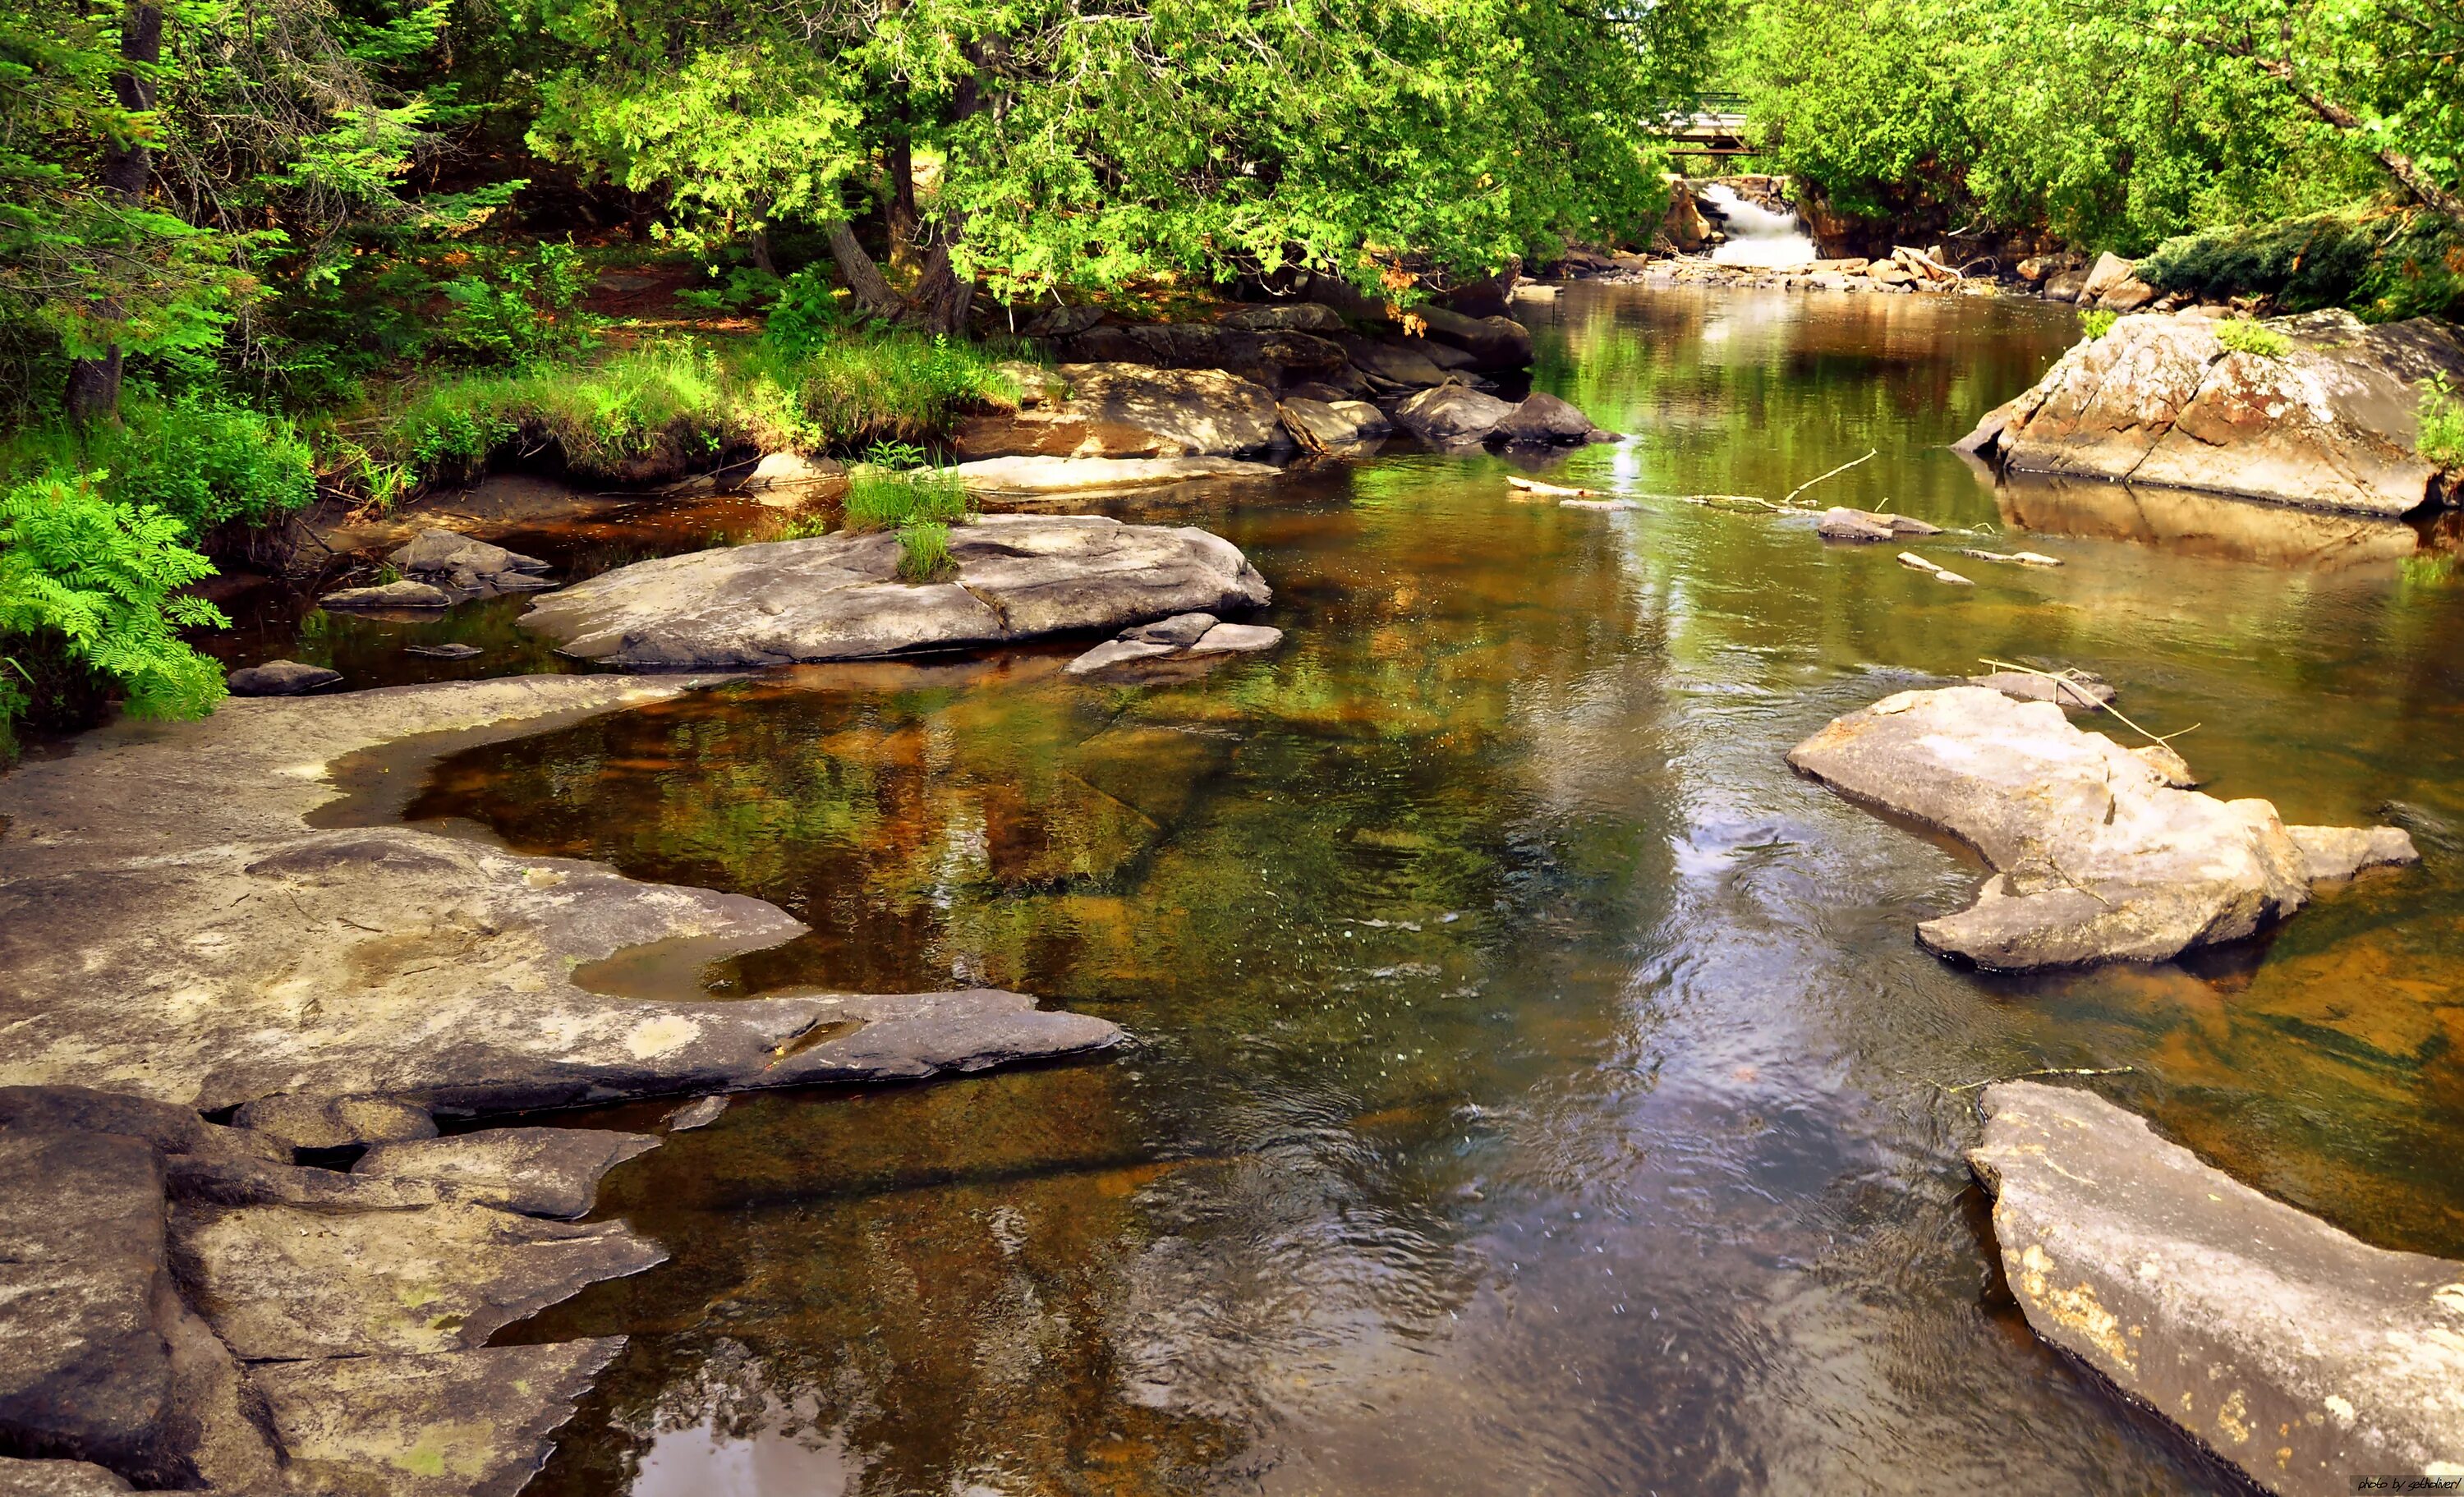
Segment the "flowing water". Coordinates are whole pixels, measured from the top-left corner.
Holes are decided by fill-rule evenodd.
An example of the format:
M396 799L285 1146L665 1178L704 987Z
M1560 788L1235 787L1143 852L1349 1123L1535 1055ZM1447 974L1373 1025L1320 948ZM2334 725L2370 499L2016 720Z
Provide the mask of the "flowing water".
M1703 201L1716 211L1727 238L1710 252L1714 264L1782 268L1811 265L1817 257L1818 250L1793 211L1779 212L1745 199L1726 184L1710 183L1700 188Z
M2035 1342L1994 1278L1985 1203L1961 1159L1978 1129L1972 1081L2045 1068L2130 1068L2086 1080L2245 1179L2385 1245L2464 1255L2464 860L2448 826L2464 823L2464 596L2432 535L2189 497L2058 489L1995 495L1940 444L2033 379L2077 334L2069 312L1967 298L1747 295L1573 287L1541 328L1537 380L1635 439L1568 455L1548 475L1646 497L1629 514L1519 502L1498 459L1407 455L1122 510L1208 524L1242 544L1275 585L1281 653L1163 689L1103 688L1061 677L1070 646L969 661L809 669L449 759L411 814L472 818L519 848L773 899L813 933L709 973L714 992L1002 984L1121 1023L1136 1045L1109 1058L911 1088L757 1095L610 1176L601 1204L669 1246L665 1266L588 1290L506 1337L631 1336L533 1490L561 1497L891 1493L2202 1493L2236 1490L2216 1465ZM1912 924L1969 901L1979 864L1791 775L1783 752L1836 715L1991 656L2057 660L2101 671L2228 796L2268 796L2299 822L2405 821L2428 861L2328 894L2270 940L2185 963L2009 979L1952 968L1914 946ZM1825 548L1803 520L1653 496L1782 494L1872 449L1812 495L2025 536L2067 566L2023 573L1938 552L1979 583L1947 588L1873 548ZM653 1127L661 1107L583 1113L587 1126Z

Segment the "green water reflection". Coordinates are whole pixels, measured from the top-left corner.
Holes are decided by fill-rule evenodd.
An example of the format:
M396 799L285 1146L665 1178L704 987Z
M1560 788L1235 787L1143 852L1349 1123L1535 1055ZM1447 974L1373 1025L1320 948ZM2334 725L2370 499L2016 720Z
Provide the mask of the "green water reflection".
M1196 516L1243 545L1275 584L1283 651L1167 689L1105 689L1060 676L1066 648L977 662L813 669L473 752L443 765L414 814L473 816L517 846L774 899L813 934L712 973L719 991L999 983L1118 1021L1138 1043L1112 1059L903 1090L754 1097L612 1176L603 1202L673 1250L661 1269L589 1291L517 1333L633 1335L535 1489L560 1494L727 1492L2189 1492L2232 1489L2198 1457L2039 1349L1990 1287L1980 1206L1959 1155L1974 1138L1973 1098L1941 1087L2040 1067L2135 1068L2095 1083L2241 1176L2385 1244L2464 1253L2463 866L2455 855L2464 596L2411 533L2094 495L1993 494L1939 445L2034 377L2074 335L2066 314L1952 298L1711 297L1588 288L1541 329L1542 380L1637 439L1568 456L1556 473L1638 495L1777 494L1870 448L1881 455L1816 493L1976 528L2035 517L2057 572L1969 566L1976 588L1947 588L1876 550L1826 549L1802 522L1656 500L1618 515L1517 502L1498 460L1413 456L1211 494ZM2266 944L2187 965L2004 980L1951 969L1914 948L1911 925L1971 897L1977 866L1790 775L1785 748L1839 712L1989 655L2051 657L2102 671L2140 719L2170 731L2219 794L2272 796L2293 820L2363 821L2394 801L2428 863L2331 894ZM644 1107L593 1115L606 1126L650 1126Z

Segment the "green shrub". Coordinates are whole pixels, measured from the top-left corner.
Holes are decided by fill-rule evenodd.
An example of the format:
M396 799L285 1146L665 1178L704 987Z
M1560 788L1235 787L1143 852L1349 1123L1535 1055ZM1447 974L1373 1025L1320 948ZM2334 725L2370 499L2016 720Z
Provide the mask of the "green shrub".
M982 404L1015 405L1019 393L989 352L963 341L901 333L841 336L811 346L782 370L781 385L795 394L803 420L824 445L846 447L875 441L917 442L942 433L960 410Z
M898 528L913 521L946 524L967 518L974 503L966 488L954 474L933 469L901 473L871 467L859 467L850 475L850 485L844 502L846 528L852 533Z
M900 557L896 573L902 581L919 584L942 580L956 571L956 565L949 548L949 527L944 523L931 519L915 518L899 525Z
M10 680L0 717L14 718L35 703L24 688L42 682L28 659L65 656L77 668L118 687L135 715L189 716L208 712L226 693L221 669L176 637L178 627L229 627L229 622L213 605L178 590L213 573L211 562L181 543L187 538L181 523L159 509L107 501L89 479L52 473L16 485L0 497L0 652Z
M572 244L545 243L528 255L489 250L474 253L466 271L442 286L447 307L439 328L438 346L443 352L475 363L520 363L585 349L597 341L602 320L580 310L578 303L593 280Z
M682 433L714 446L735 428L724 380L713 352L685 342L662 342L626 351L590 365L538 365L507 373L465 373L433 380L417 388L366 447L379 461L404 463L425 477L462 478L476 475L494 454L519 442L541 450L553 444L568 466L580 472L605 473Z
M2217 320L2213 326L2214 335L2226 349L2260 357L2280 358L2292 352L2292 342L2281 334L2254 320L2236 318Z
M847 295L835 288L826 270L816 264L799 270L779 284L779 292L766 316L763 338L768 345L785 358L798 359L854 329L864 320Z
M102 497L115 502L156 509L179 522L192 540L231 520L258 526L308 504L316 495L316 470L311 449L289 420L203 395L165 402L130 401L118 423L99 426L83 435L64 425L50 425L22 433L0 458L0 476L19 482L47 473L93 473Z
M2089 341L2102 338L2115 324L2119 315L2109 310L2092 310L2082 314L2081 324L2084 335Z
M2459 404L2450 384L2443 376L2434 376L2422 384L2418 416L2417 452L2428 461L2446 469L2464 469L2464 404Z
M2255 294L2268 296L2294 312L2346 306L2366 321L2397 320L2418 316L2464 317L2464 225L2428 210L2358 209L2211 231L2168 239L2137 265L2136 273L2152 286L2215 299Z

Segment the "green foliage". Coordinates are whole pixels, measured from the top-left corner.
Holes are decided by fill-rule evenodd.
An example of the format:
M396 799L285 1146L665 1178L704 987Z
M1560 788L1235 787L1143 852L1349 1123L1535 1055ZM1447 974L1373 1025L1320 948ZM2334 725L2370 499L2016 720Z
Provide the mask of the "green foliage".
M918 518L901 523L898 528L900 550L896 575L904 582L919 584L945 580L957 570L949 546L949 530L947 524L937 520Z
M2417 451L2427 460L2447 470L2464 469L2464 404L2460 404L2450 383L2442 376L2434 376L2422 384L2418 413Z
M853 472L844 504L846 529L858 532L901 528L913 521L942 525L964 520L973 511L973 498L960 480L944 470L917 470L902 473L862 466Z
M2280 333L2249 319L2225 319L2213 324L2213 331L2219 342L2229 350L2267 358L2280 358L2292 351L2292 342Z
M2118 319L2118 314L2111 310L2090 310L2081 316L2081 326L2084 336L2090 340L2101 339L2113 327Z
M210 562L182 543L187 537L180 522L157 509L108 501L86 480L48 474L11 488L0 499L0 649L15 678L0 704L0 717L13 717L31 704L23 686L38 679L22 657L55 650L125 693L128 711L139 715L188 716L208 712L225 693L221 670L176 637L178 627L228 627L229 621L208 603L178 590L213 573Z
M2294 312L2346 305L2366 320L2387 321L2420 316L2464 317L2464 224L2426 211L2346 209L2242 227L2231 226L2168 239L2136 268L2151 285L2213 298L2264 294Z
M163 401L131 400L120 421L81 433L56 422L30 429L0 448L0 479L25 479L47 473L93 473L99 495L112 502L150 508L176 521L193 542L228 521L259 526L308 504L315 496L315 466L309 446L291 422L213 396L192 395Z
M455 374L423 382L396 407L368 447L382 461L402 464L427 477L464 478L476 475L496 453L518 444L532 451L557 450L569 469L610 476L627 461L647 455L663 440L697 440L709 448L735 427L727 386L715 352L684 342L665 341L627 350L591 365L535 364L510 372Z
M528 254L490 250L473 253L467 269L441 288L447 307L437 340L440 349L466 362L486 364L517 364L582 350L596 342L602 320L580 311L578 304L593 279L572 244L544 243Z
M757 364L790 394L813 446L850 447L875 441L913 442L942 434L959 410L981 405L1014 405L1020 394L986 349L961 341L903 333L843 336L813 344L799 357L784 358L765 347Z
M806 266L785 278L767 313L763 337L770 347L787 358L801 358L853 331L864 320L844 293L836 291L822 266Z
M715 312L744 311L779 300L787 283L773 273L750 266L737 266L731 269L720 283L711 287L690 289L677 293L677 301L698 310Z
M2451 62L2464 24L2453 8L2415 8L2397 0L2339 0L2287 7L2277 0L2106 0L2083 9L2056 0L1749 0L1729 60L1770 165L1795 174L1843 215L1954 228L1980 224L2050 231L2073 244L2138 253L2185 231L2323 210L2396 185L2379 153L2394 147L2453 187L2464 115ZM2355 125L2327 122L2339 110Z

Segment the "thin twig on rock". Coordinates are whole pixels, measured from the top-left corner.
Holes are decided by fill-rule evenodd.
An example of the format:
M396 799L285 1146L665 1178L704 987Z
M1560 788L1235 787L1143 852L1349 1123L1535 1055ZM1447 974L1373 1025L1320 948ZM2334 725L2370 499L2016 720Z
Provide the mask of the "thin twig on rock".
M2055 672L1989 657L1978 657L1981 663L1997 670L2006 670L2037 676L2057 682L2057 702L2061 685L2075 685L2085 677L2075 671ZM2161 745L2169 746L2170 739L2186 735L2204 724L2196 723L2168 735L2155 735L2129 718L2108 701L2100 701L2081 692L2090 704L2112 715L2134 731Z

